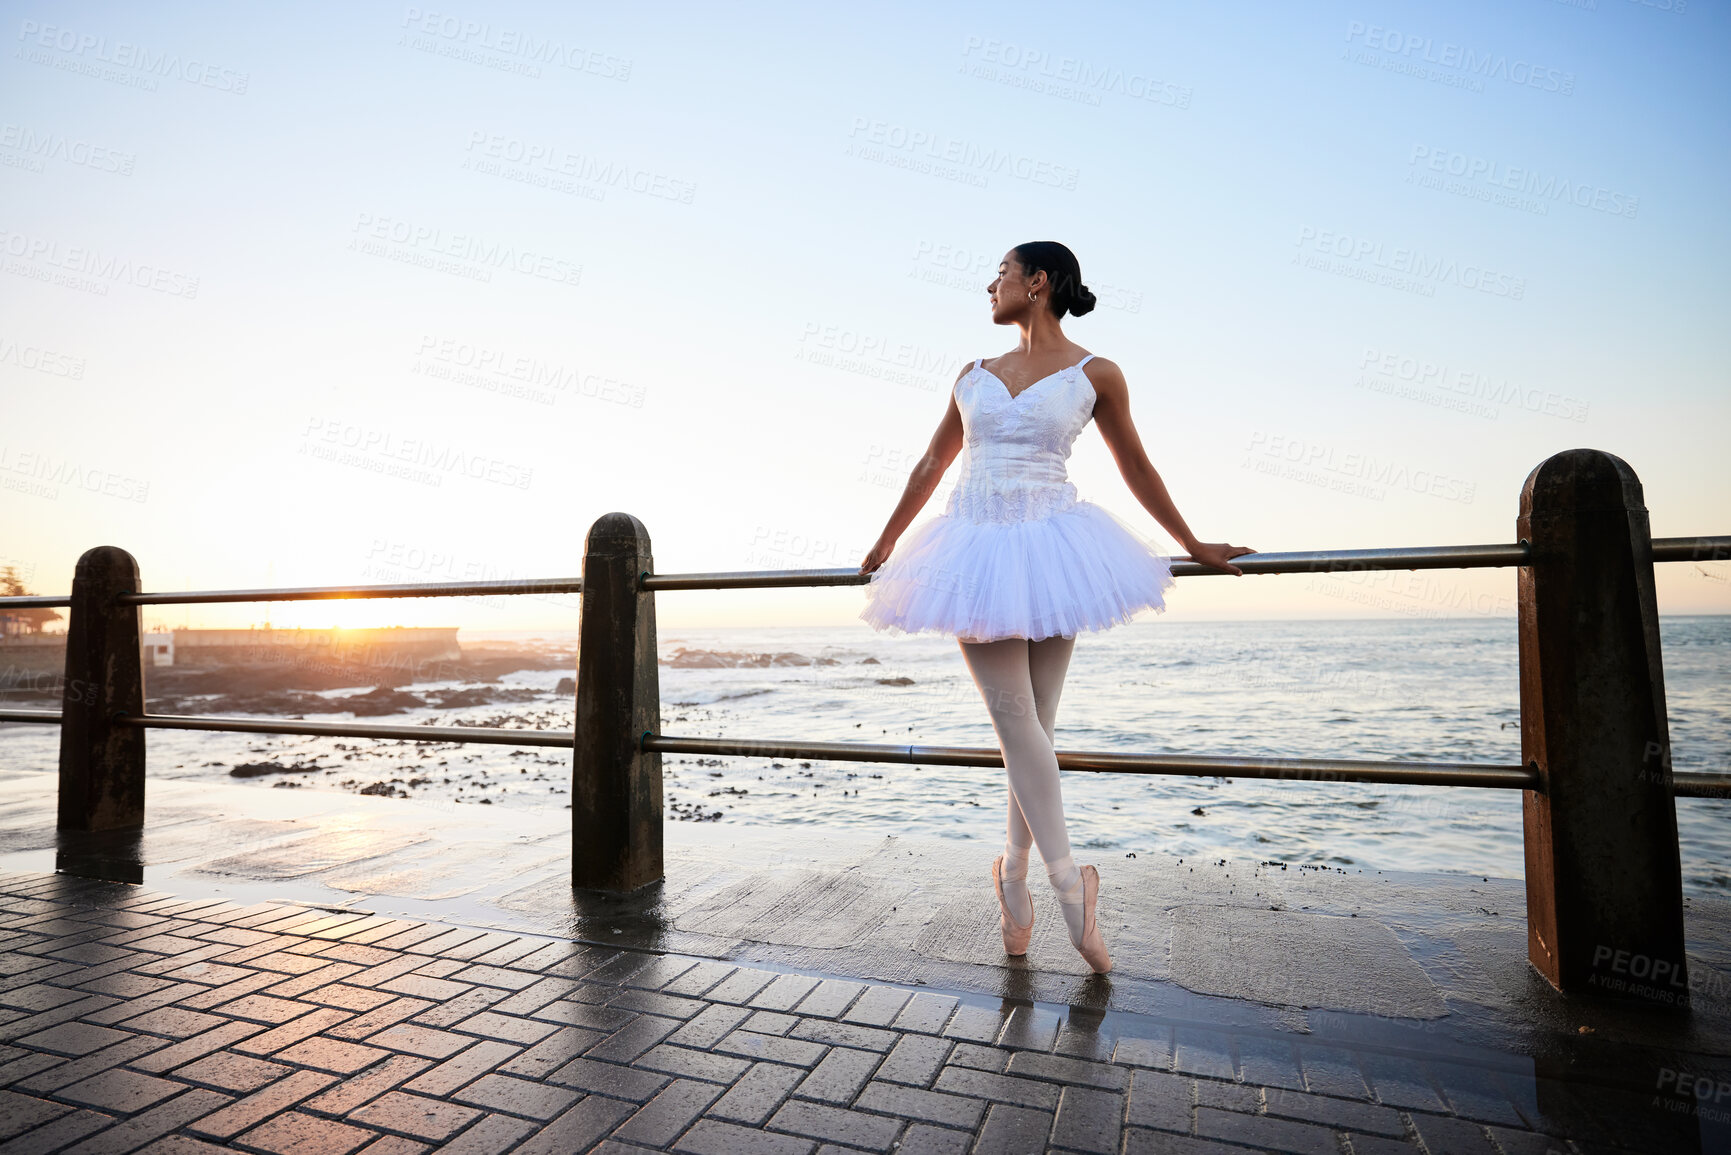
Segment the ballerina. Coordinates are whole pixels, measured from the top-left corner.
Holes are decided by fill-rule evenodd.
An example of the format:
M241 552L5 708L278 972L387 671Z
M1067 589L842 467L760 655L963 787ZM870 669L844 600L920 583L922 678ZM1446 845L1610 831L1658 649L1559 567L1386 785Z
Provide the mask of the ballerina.
M1198 562L1237 575L1232 559L1254 551L1247 547L1198 541L1174 505L1131 420L1127 384L1118 366L1077 346L1062 332L1061 319L1091 312L1097 299L1082 281L1076 256L1061 243L1044 241L1019 245L1006 254L988 291L993 322L1019 329L1018 348L996 358L976 360L959 373L940 424L860 572L871 575L862 619L881 631L954 635L991 718L1008 777L1006 845L991 867L1006 954L1024 955L1032 934L1034 908L1026 883L1030 850L1037 845L1073 944L1096 974L1113 965L1094 916L1100 880L1095 865L1076 866L1068 837L1054 747L1055 714L1077 633L1122 625L1143 609L1164 609L1164 590L1173 583L1168 559L1115 514L1080 499L1064 468L1076 438L1092 418L1135 498ZM943 513L902 536L960 452L962 469Z

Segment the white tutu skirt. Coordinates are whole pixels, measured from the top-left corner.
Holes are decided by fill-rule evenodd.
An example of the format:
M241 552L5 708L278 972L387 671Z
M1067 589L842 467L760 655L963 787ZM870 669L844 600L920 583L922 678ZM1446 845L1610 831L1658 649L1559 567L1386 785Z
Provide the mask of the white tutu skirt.
M1037 520L981 523L943 514L912 528L866 586L867 604L860 617L879 630L910 634L937 633L977 642L1019 637L1033 640L1103 630L1130 621L1139 611L1164 609L1163 591L1173 583L1169 560L1111 512L1083 500L1062 511Z

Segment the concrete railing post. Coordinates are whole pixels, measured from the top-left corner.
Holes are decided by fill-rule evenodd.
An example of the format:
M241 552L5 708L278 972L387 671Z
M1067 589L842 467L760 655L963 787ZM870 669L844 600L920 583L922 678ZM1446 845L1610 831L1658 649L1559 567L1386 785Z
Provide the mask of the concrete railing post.
M1570 450L1543 461L1525 480L1517 534L1531 545L1530 564L1520 567L1518 600L1522 758L1543 777L1543 790L1523 792L1529 961L1565 994L1620 996L1673 1007L1688 1005L1678 839L1671 775L1649 522L1640 482L1624 461L1599 450Z
M576 687L575 740L572 799L572 881L574 887L628 892L663 879L663 803L661 754L639 749L643 733L660 731L654 593L639 588L639 576L653 569L649 534L636 517L612 512L598 519L588 533L582 583Z
M139 606L115 604L116 594L140 592L139 569L133 556L118 547L97 547L86 552L77 563L72 586L65 661L59 761L58 824L60 830L94 832L139 827L144 823L146 742L143 729L113 724L114 715L144 713L144 674Z

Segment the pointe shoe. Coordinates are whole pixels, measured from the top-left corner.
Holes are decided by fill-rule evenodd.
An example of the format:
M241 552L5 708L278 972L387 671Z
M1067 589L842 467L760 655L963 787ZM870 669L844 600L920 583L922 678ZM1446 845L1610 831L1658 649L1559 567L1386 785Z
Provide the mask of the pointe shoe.
M1079 951L1095 973L1104 974L1112 969L1112 962L1096 922L1096 906L1099 888L1099 879L1096 867L1090 865L1081 867L1084 890L1084 932Z
M1032 915L1026 926L1018 926L1012 919L1003 893L1001 872L1004 855L999 855L992 863L992 875L996 894L1000 905L1001 917L1000 922L1004 948L1007 955L1014 956L1025 955L1031 940L1033 921Z

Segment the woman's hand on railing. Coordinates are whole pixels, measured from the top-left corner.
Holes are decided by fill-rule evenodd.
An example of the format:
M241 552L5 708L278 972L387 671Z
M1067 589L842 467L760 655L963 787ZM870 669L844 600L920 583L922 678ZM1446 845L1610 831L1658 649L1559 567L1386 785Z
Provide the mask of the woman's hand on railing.
M1222 543L1208 543L1196 542L1190 546L1190 560L1238 576L1242 576L1242 569L1231 564L1229 559L1258 552L1251 548Z
M862 561L859 572L863 574L868 574L877 570L892 553L896 542L892 539L886 539L881 536Z

